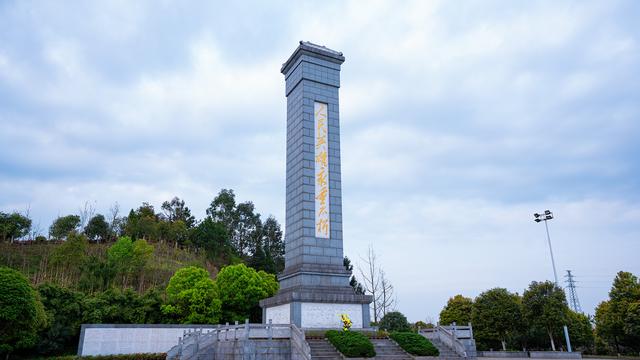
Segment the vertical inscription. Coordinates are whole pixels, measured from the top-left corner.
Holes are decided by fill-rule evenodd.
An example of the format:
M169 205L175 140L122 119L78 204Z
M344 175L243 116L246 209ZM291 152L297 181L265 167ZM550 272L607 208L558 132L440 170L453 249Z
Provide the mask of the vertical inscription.
M318 102L314 102L315 148L315 236L321 238L329 238L330 230L328 172L329 172L328 161L328 139L327 110L327 104Z

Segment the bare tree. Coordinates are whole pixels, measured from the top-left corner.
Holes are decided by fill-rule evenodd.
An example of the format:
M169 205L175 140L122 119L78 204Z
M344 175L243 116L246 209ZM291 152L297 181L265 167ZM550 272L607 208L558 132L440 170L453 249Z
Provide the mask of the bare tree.
M395 310L397 299L394 295L394 287L386 277L385 273L381 268L379 271L380 286L378 300L378 309L379 313L377 317L380 318L384 317L387 313Z
M116 202L110 207L109 212L110 216L109 219L109 226L110 236L115 237L117 228L119 225L120 220L119 217L119 213L120 209L119 204L120 203Z
M363 279L362 283L366 292L370 293L374 299L372 303L373 307L374 322L378 323L379 307L379 301L380 295L379 295L381 288L380 273L375 253L371 245L369 246L367 256L366 258L360 258L364 266L358 266L358 269L362 279Z
M83 207L79 209L80 223L80 230L83 232L88 222L93 216L95 213L95 200L93 204L88 201L85 201L84 205Z

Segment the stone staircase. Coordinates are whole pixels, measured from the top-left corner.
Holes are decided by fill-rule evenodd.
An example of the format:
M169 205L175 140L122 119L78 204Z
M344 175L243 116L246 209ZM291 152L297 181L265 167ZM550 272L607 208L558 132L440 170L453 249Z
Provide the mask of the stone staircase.
M412 360L413 358L410 354L406 353L403 349L394 342L388 339L380 338L382 339L371 339L372 344L373 343L376 354L375 359L394 360Z
M310 347L311 351L311 360L341 360L345 358L338 352L329 341L325 339L313 338L308 338L307 341Z
M441 341L437 339L430 339L431 343L439 350L439 358L442 359L453 359L457 360L462 359L462 357L456 353L456 352Z

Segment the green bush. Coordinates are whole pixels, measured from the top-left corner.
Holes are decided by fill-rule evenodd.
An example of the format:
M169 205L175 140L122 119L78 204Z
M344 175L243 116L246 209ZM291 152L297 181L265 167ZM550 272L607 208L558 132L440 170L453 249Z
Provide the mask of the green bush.
M399 332L410 331L410 327L406 317L401 313L397 311L387 313L381 320L380 319L379 328L391 332L395 332L393 331Z
M374 357L376 354L373 345L367 336L353 331L344 331L330 330L325 333L328 339L345 357Z
M407 352L413 355L420 356L438 356L439 352L437 348L426 338L418 334L411 332L394 332L389 335L395 342Z

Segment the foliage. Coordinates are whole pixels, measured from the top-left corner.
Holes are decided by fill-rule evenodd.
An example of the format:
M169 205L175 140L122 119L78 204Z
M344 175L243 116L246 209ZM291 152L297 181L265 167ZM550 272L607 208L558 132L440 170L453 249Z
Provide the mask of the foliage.
M125 229L125 234L134 239L157 239L158 235L158 219L153 206L145 202L136 210L131 210L126 220Z
M475 338L481 348L493 348L500 343L503 350L507 350L506 345L508 341L514 338L522 327L521 299L517 294L513 294L503 288L495 288L484 292L477 296L473 303L472 310L472 321Z
M127 281L127 276L138 274L147 264L151 257L153 252L153 246L148 244L145 239L139 239L134 242L128 237L121 237L108 249L108 260L115 270L123 276L123 283L126 287Z
M98 214L90 219L84 230L84 232L90 241L104 241L108 239L110 234L110 230L109 225L106 221L104 215Z
M258 271L242 264L223 267L217 276L216 281L222 303L222 320L231 322L234 321L242 321L247 318L254 322L261 322L261 311L258 304L260 300L275 295L279 286L273 274L269 274L263 271Z
M440 319L439 321L441 325L449 325L455 323L459 325L465 325L471 322L473 303L472 299L460 295L456 295L449 299L446 305L440 313Z
M390 332L394 331L399 332L410 331L410 327L406 317L400 312L395 311L387 313L380 321L379 326L380 328Z
M344 331L330 330L325 333L327 338L336 348L340 352L346 357L350 358L353 357L372 357L377 356L373 345L368 337L358 332L350 331Z
M37 332L46 325L47 320L44 308L36 292L31 286L26 277L17 271L3 266L0 269L0 353L9 353L16 350L32 347L36 342L37 338Z
M409 353L413 355L420 356L439 356L439 351L429 340L422 336L418 334L411 332L392 332L389 337L394 340L402 349Z
M574 349L583 351L584 352L592 352L594 345L594 332L589 318L587 315L569 310L567 314L568 323L567 324L571 343Z
M20 238L26 236L31 228L32 222L28 217L16 212L10 214L2 212L0 212L0 242L12 241Z
M57 286L52 284L41 284L37 289L45 309L48 320L48 326L40 332L37 347L37 351L42 354L50 354L59 353L66 349L71 349L76 346L82 321L83 310L84 294Z
M53 251L51 261L53 265L63 265L71 271L76 273L79 271L80 267L86 260L87 255L86 254L89 243L83 234L79 234L74 231L67 234L67 240Z
M284 244L282 238L282 232L278 223L273 217L268 217L263 224L260 218L260 214L256 213L254 203L248 202L236 203L234 190L222 189L212 202L206 212L210 221L223 225L228 240L236 254L253 263L257 270L263 270L273 273L281 271L284 267Z
M205 250L207 257L212 260L219 258L229 258L233 251L228 239L225 226L220 222L215 222L209 217L207 217L194 228L191 233L191 242L196 246Z
M423 321L420 320L415 323L411 325L412 331L416 331L415 332L419 331L419 329L430 329L434 328L434 324L430 323L427 323Z
M69 233L78 229L79 225L80 227L81 220L80 216L76 215L68 215L66 216L58 217L52 224L50 227L49 232L50 237L57 239L65 239Z
M537 282L533 281L524 293L522 301L523 305L523 316L529 328L538 328L546 332L550 340L552 349L555 351L555 347L554 336L559 337L562 332L562 327L567 321L567 315L569 310L564 291L551 282Z
M172 200L163 202L161 207L167 220L171 223L174 223L180 221L185 225L187 229L191 228L195 225L196 221L194 216L192 216L191 211L186 205L185 207L185 201L178 198L179 197L174 197Z
M192 266L178 270L171 279L166 289L167 300L167 304L162 306L162 312L173 320L180 323L217 323L220 317L221 302L218 296L217 286L210 277L208 272L204 269Z
M271 269L264 269L265 271L276 274L282 271L285 265L284 260L284 254L285 248L283 240L283 233L279 223L273 216L269 216L262 224L262 243L264 247L265 256L267 257L269 264L274 267Z
M355 275L352 275L350 279L350 285L353 289L355 293L360 295L364 295L365 293L363 285L359 283L355 277ZM347 271L352 272L354 267L352 264L350 259L346 256L343 259L343 265Z
M601 343L599 347L605 349L609 352L613 351L616 353L634 353L640 350L640 284L636 276L628 272L621 271L617 275L613 282L612 287L609 293L609 300L601 303L596 309L595 319L597 336Z
M140 324L147 323L162 323L165 319L161 309L163 301L159 291L152 289L141 295L130 289L121 290L117 289L111 289L91 297L87 297L82 304L83 308L83 314L82 318L84 323L126 323Z

